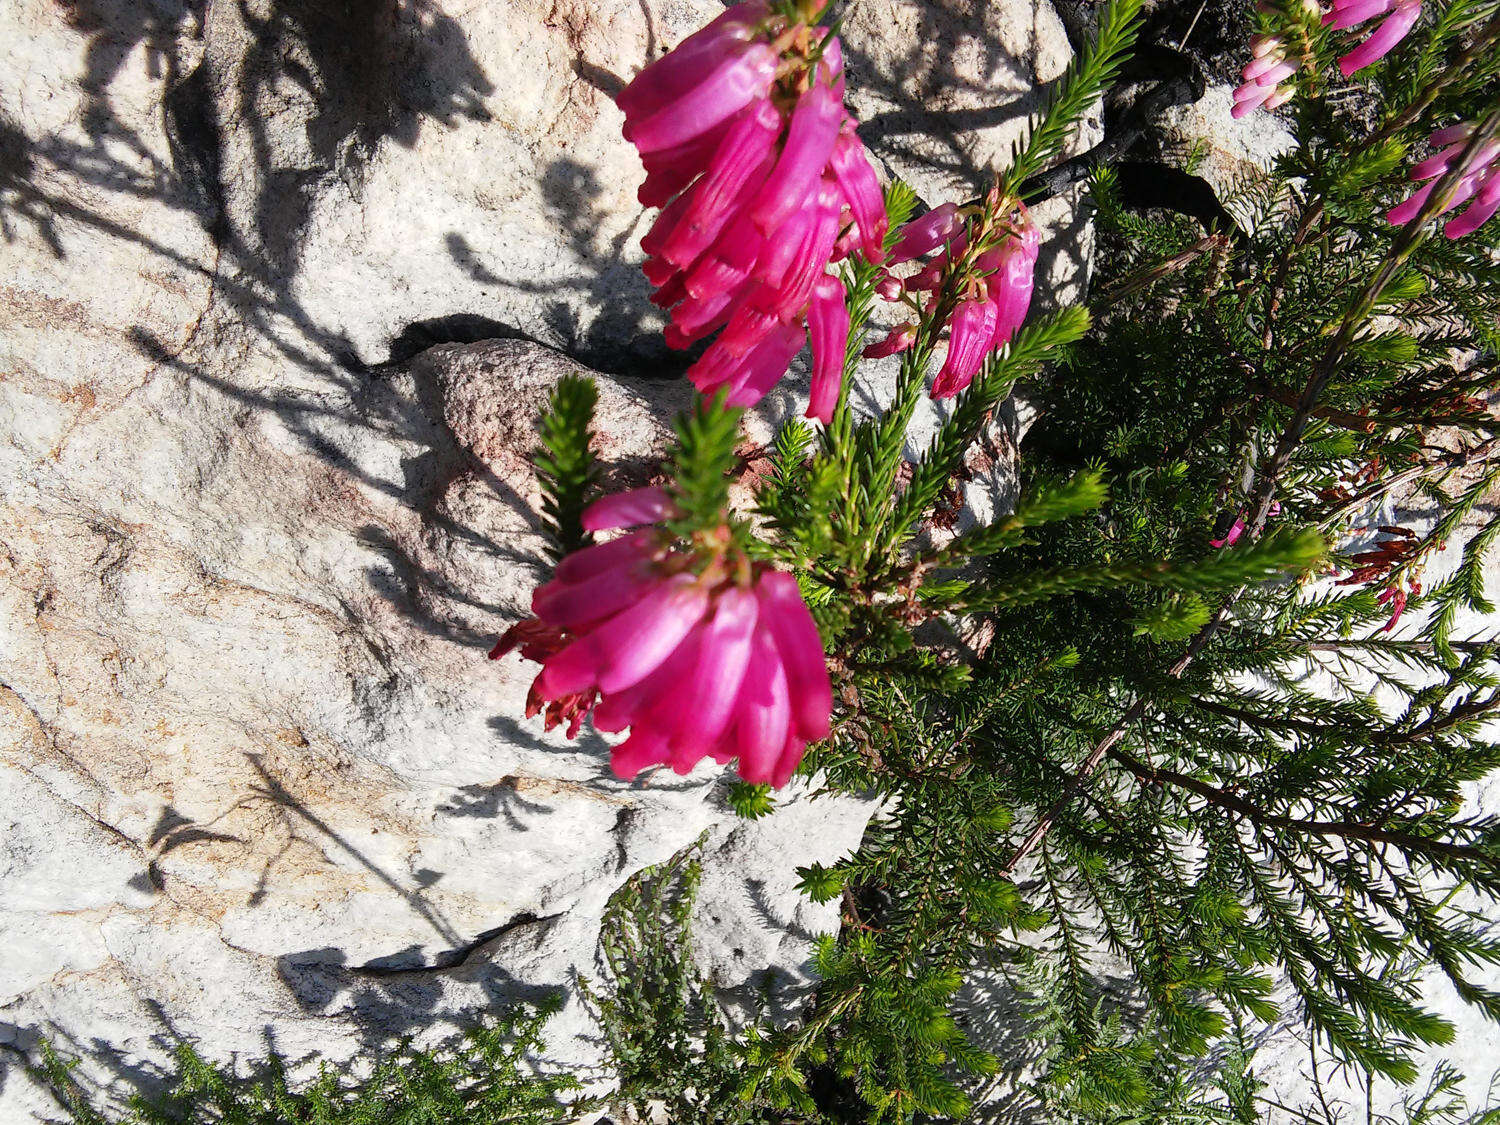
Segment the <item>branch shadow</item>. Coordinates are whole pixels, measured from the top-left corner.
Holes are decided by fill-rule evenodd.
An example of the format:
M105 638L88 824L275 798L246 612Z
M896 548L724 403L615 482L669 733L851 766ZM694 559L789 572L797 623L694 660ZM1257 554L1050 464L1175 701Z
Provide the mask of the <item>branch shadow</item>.
M289 791L256 755L246 756L262 781L253 795L270 801L316 833L319 838L370 872L428 924L444 946L435 956L416 943L361 964L351 964L345 951L331 946L285 953L276 958L276 974L303 1012L310 1015L337 1015L354 1031L363 1049L376 1050L445 1022L457 1027L471 1022L476 1013L520 1002L536 1004L558 991L557 984L532 984L499 965L488 955L519 931L548 926L555 920L525 912L479 934L464 934L422 893L442 880L445 873L424 869L414 873L414 888L384 869L344 835ZM483 1000L476 1001L452 994L452 985L477 987ZM546 815L547 807L529 802L525 811Z
M1044 93L1035 87L1035 42L1030 59L1016 56L990 23L991 8L961 0L934 0L902 9L914 25L901 30L905 51L889 52L894 35L870 35L885 51L864 48L857 4L849 14L854 25L842 37L849 85L861 104L880 107L864 115L859 131L868 149L888 166L918 168L941 177L949 186L980 190L990 169L975 157L974 132L1011 124L1027 117L1043 104Z
M707 344L682 352L667 348L661 334L667 318L650 303L651 287L640 270L634 243L650 227L650 218L643 210L634 222L601 246L599 233L611 218L603 205L605 191L596 168L572 158L557 158L545 168L539 186L546 214L583 268L569 279L539 282L483 261L461 232L449 231L444 243L451 260L476 282L534 296L542 305L542 318L565 354L598 372L655 380L673 380L681 377ZM464 313L436 322L438 330L464 330ZM586 328L579 323L578 307L592 310ZM529 338L522 333L506 330L511 338Z
M151 1059L95 1037L75 1037L59 1027L0 1022L0 1090L17 1074L24 1074L34 1087L51 1098L57 1110L35 1120L51 1125L112 1120L208 1121L266 1119L265 1094L278 1089L278 1078L289 1076L292 1096L276 1100L276 1114L291 1113L298 1120L343 1108L335 1096L332 1105L320 1105L316 1094L305 1103L299 1091L308 1078L332 1078L344 1092L362 1086L371 1078L373 1062L403 1055L410 1048L407 1019L395 1020L390 1034L373 1034L358 1042L349 1056L333 1060L319 1053L299 1057L285 1053L271 1025L261 1027L261 1049L245 1054L217 1055L184 1035L159 1004L144 1001L151 1027L144 1037L156 1054ZM494 1005L509 1008L520 1002L542 1009L560 993L556 987L523 987L496 994ZM454 1026L423 1045L433 1058L450 1059L465 1053L463 1032ZM403 999L387 1002L368 994L363 997L372 1019L406 1007ZM47 1074L42 1065L43 1043L53 1050L66 1071ZM254 1110L231 1091L255 1088ZM517 1041L513 1033L491 1045L513 1049ZM204 1062L218 1073L213 1081L205 1081ZM555 1114L557 1121L570 1117L558 1103Z
M994 1055L1000 1066L988 1079L964 1079L974 1104L969 1120L976 1125L1044 1125L1057 1119L1057 1109L1045 1101L1039 1080L1050 1044L1038 1032L1034 1003L1017 977L1017 966L1005 952L995 949L980 954L953 1003L954 1020L975 1044ZM1092 993L1106 1014L1120 1012L1128 1025L1138 1026L1147 1013L1144 1001L1134 993L1128 979L1100 971L1088 972Z
M469 51L466 37L458 23L429 0L360 0L330 5L304 0L275 0L269 4L239 0L238 11L252 41L238 68L235 101L247 125L256 163L263 173L263 185L254 205L254 226L268 263L281 270L295 269L298 241L315 197L310 189L331 172L356 180L368 155L385 139L410 149L415 145L426 117L451 127L461 117L484 122L491 118L484 99L495 89ZM310 159L291 166L279 165L270 127L274 117L260 108L282 97L285 80L300 88L317 108L304 125Z
M702 780L678 776L665 766L641 772L633 781L623 781L613 774L609 766L611 743L586 723L575 739L562 746L543 740L538 734L534 721L517 719L507 714L496 714L486 720L487 727L497 733L507 745L530 751L567 755L590 761L592 772L585 778L579 779L579 784L609 792L621 793L648 788L655 792L690 792L703 788ZM513 814L516 807L512 802L509 808ZM622 813L629 814L631 810L623 808Z
M458 442L443 423L438 388L423 385L413 402L387 392L359 361L346 335L317 322L295 295L298 249L315 186L330 175L356 179L367 157L383 142L412 146L427 119L451 126L461 118L487 120L486 97L492 90L456 21L427 0L367 0L329 5L303 0L239 0L231 14L243 22L243 42L218 26L230 19L196 1L67 0L67 22L84 40L85 137L78 141L55 135L36 139L0 115L0 235L12 242L29 226L57 260L69 258L69 235L133 245L205 285L216 323L228 324L312 379L317 390L245 386L199 366L189 341L177 347L138 324L125 335L128 346L153 366L277 418L314 456L415 510L426 528L504 561L518 561L517 552L483 539L439 508L441 488L466 473L479 479L534 527L537 519L526 503ZM365 536L392 564L369 575L377 593L408 612L424 629L479 648L490 642L435 608L450 598L480 610L494 609L439 584L431 570L403 554L393 533L368 527ZM165 165L110 105L109 89L138 50L165 88L161 109L172 164ZM160 205L195 218L217 246L211 262L169 244L147 227L132 228L95 203L94 189ZM334 421L357 432L367 430L425 445L427 452L407 462L404 480L378 480L324 433ZM305 157L289 167L273 146L273 129L287 130L266 105L290 89L299 90L314 106L304 122ZM236 179L244 199L237 215L222 180L230 146L224 106L252 153L253 175ZM191 50L187 40L205 38L209 49Z
M438 805L436 815L461 818L502 819L515 832L526 832L531 829L526 817L551 813L549 807L539 802L528 800L520 791L521 778L511 775L492 783L478 783L461 786L451 795L447 804Z
M174 1077L171 1069L97 1036L77 1036L58 1026L26 1025L0 1020L0 1090L10 1081L13 1074L25 1073L34 1085L48 1093L57 1105L58 1116L40 1119L48 1125L66 1125L91 1118L79 1117L69 1110L69 1094L95 1107L119 1108L129 1092L158 1098L172 1086ZM149 1000L142 1001L155 1028L147 1034L148 1041L166 1058L176 1045L184 1041L161 1006ZM91 1065L74 1069L69 1076L69 1088L59 1089L51 1085L40 1072L41 1051L44 1040L62 1059L87 1061Z

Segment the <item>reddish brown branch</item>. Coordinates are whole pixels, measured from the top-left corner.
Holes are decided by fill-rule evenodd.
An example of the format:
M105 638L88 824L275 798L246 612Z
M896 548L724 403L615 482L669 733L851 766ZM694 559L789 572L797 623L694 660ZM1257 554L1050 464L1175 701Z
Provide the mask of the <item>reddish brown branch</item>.
M1290 817L1267 812L1234 793L1186 775L1144 763L1119 748L1112 748L1108 755L1146 784L1169 784L1195 793L1217 807L1238 813L1261 827L1284 829L1325 836L1398 846L1409 852L1443 856L1450 859L1480 862L1500 869L1500 858L1480 847L1453 843L1354 821L1323 821Z

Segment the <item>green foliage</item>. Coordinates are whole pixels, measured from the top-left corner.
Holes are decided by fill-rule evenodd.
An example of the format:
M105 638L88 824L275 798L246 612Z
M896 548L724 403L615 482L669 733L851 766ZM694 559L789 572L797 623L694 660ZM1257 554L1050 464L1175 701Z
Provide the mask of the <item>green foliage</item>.
M1115 0L1105 8L1096 41L1074 61L1059 82L1039 122L1016 148L1002 183L1004 195L1018 196L1022 184L1058 159L1080 120L1114 82L1140 30L1142 5L1139 0Z
M701 400L677 419L675 427L677 441L672 460L672 492L681 514L672 526L679 534L688 535L720 525L728 508L730 476L736 461L735 452L740 440L739 429L741 410L725 407L722 394L712 400Z
M613 1109L679 1123L903 1122L968 1118L1000 1064L965 1028L989 978L1024 1012L1039 1058L1029 1095L1040 1119L1062 1122L1254 1122L1271 1116L1250 1045L1290 998L1315 1066L1338 1065L1364 1084L1413 1081L1418 1048L1451 1043L1455 1028L1423 1002L1422 974L1440 974L1463 1001L1500 1020L1500 995L1485 978L1500 961L1500 817L1466 812L1466 788L1500 768L1500 638L1458 636L1465 614L1494 612L1484 578L1499 533L1500 425L1490 404L1500 383L1500 221L1457 241L1432 236L1436 204L1402 230L1386 222L1432 129L1469 119L1499 130L1500 17L1495 0L1446 0L1355 96L1324 96L1337 42L1306 4L1263 4L1255 20L1305 54L1289 152L1221 195L1239 230L1128 209L1107 166L1089 176L1100 239L1090 302L1031 317L949 406L923 450L910 434L957 297L952 276L908 309L918 326L886 407L872 412L849 396L883 271L856 254L841 266L851 323L843 393L826 428L792 419L775 433L750 517L730 511L742 412L701 400L679 419L669 469L679 539L729 535L755 558L794 573L827 645L838 701L832 734L807 755L825 790L867 798L876 810L857 849L839 860L795 866L801 892L839 915L816 945L817 988L794 1018L733 1028L693 963L690 926L703 842L628 878L604 911L601 980L582 984L619 1081ZM526 1068L553 1006L523 1010L436 1051L402 1045L360 1077L328 1070L297 1088L279 1061L240 1079L182 1046L170 1094L135 1109L141 1125L183 1120L331 1125L554 1121L585 1106L560 1100L572 1084ZM1123 65L1142 25L1142 0L1110 0L1094 44L1082 52L978 208L1012 203L1054 164ZM589 380L564 379L552 394L537 461L551 546L558 557L587 543L579 519L597 477L588 435L597 396ZM963 501L1003 400L1020 389L1037 416L1011 469L1023 495L1013 512L968 527ZM1495 1110L1468 1111L1450 1066L1405 1105L1409 1122L1500 1122ZM61 1059L45 1048L39 1071L78 1123L104 1125ZM1436 513L1426 524L1355 529L1372 510L1423 503ZM727 804L746 820L775 814L767 787L733 783ZM899 180L885 190L892 245L917 196Z
M690 923L701 867L700 855L703 837L662 864L641 869L616 891L606 907L600 938L604 980L598 985L581 982L581 989L597 1017L620 1084L614 1102L642 1120L659 1111L676 1125L727 1125L768 1120L778 1086L757 1063L763 1035L757 1027L738 1037L731 1033L711 989L693 963Z
M581 527L581 515L599 473L591 448L591 430L594 410L597 403L597 389L592 379L584 376L568 375L560 379L550 395L547 409L540 418L541 449L535 454L534 461L541 487L543 521L551 555L555 560L590 543L591 537Z
M1029 603L1074 592L1121 586L1157 586L1180 591L1206 593L1252 582L1263 582L1284 572L1303 573L1321 560L1327 549L1322 536L1313 529L1279 531L1255 543L1184 564L1165 561L1103 563L1088 567L1037 571L987 590L968 592L955 601L968 611Z
M727 799L730 806L738 816L751 820L759 819L773 812L775 808L775 801L770 786L736 780L730 783Z
M1444 1060L1435 1069L1426 1088L1418 1095L1406 1098L1403 1105L1405 1125L1497 1125L1500 1121L1500 1074L1491 1080L1487 1107L1472 1110L1459 1089L1465 1076ZM1400 1125L1402 1119L1383 1115L1375 1120L1383 1124Z
M1107 500L1108 490L1098 471L1086 470L1059 485L1037 487L1031 494L1020 501L1015 512L988 525L976 527L957 536L944 547L927 555L924 560L932 565L945 566L963 558L993 554L1005 548L1020 545L1026 529L1057 520L1071 519L1098 509ZM943 592L944 598L953 596L967 587L957 586Z
M311 1081L293 1082L285 1061L275 1053L244 1077L203 1057L191 1043L178 1043L165 1094L134 1096L131 1113L119 1125L183 1125L190 1122L221 1122L225 1125L538 1125L569 1120L589 1108L585 1100L560 1097L579 1088L572 1076L538 1074L527 1059L541 1047L544 1026L560 1007L560 996L533 1007L518 1006L446 1045L422 1050L405 1041L342 1069L323 1063ZM76 1062L63 1059L44 1041L35 1073L76 1125L110 1125L111 1120L95 1108L74 1075Z
M1211 620L1212 612L1207 604L1197 595L1189 593L1170 596L1146 609L1136 620L1135 633L1139 636L1148 636L1157 641L1168 643L1185 641L1196 635Z
M1193 1061L1228 1042L1248 1069L1251 1028L1282 1015L1270 997L1284 984L1319 1048L1379 1081L1411 1079L1415 1048L1449 1041L1452 1027L1424 1006L1416 981L1380 970L1397 944L1482 1010L1500 1012L1480 973L1500 961L1495 939L1444 896L1457 883L1490 900L1500 891L1500 821L1461 814L1462 785L1500 765L1483 725L1500 704L1500 674L1488 639L1454 640L1463 613L1489 611L1482 571L1500 523L1476 504L1496 485L1497 422L1480 404L1495 383L1495 225L1459 242L1405 235L1383 219L1432 124L1479 115L1474 82L1434 65L1442 96L1390 94L1384 133L1357 132L1341 103L1307 102L1297 116L1298 145L1270 176L1246 178L1225 202L1247 224L1239 242L1184 219L1127 212L1106 169L1091 178L1102 241L1092 308L1037 319L975 379L918 458L906 453L907 429L938 343L924 333L904 356L890 407L796 447L800 493L820 500L776 520L773 534L838 646L846 693L834 737L810 753L832 790L876 794L884 804L856 853L836 864L798 868L805 894L840 906L843 928L819 953L823 984L806 1023L830 1070L866 1102L868 1120L963 1115L964 1068L983 1073L987 1061L940 1015L980 956L1014 966L1013 987L1030 998L1046 1056L1038 1094L1052 1120L1255 1121L1266 1115L1257 1083L1245 1072L1206 1088L1189 1080ZM1013 514L950 534L966 464L997 403L1019 383L1039 414L1022 447L1023 499ZM1122 4L1053 103L1066 112L1035 130L1002 184L1013 189L1058 158L1067 115L1090 101L1139 14ZM1413 487L1441 513L1384 551L1348 541L1350 520ZM1450 63L1477 41L1451 32L1451 8L1419 50ZM1414 591L1444 541L1464 542L1457 570ZM1394 588L1410 591L1404 638L1383 634ZM1123 961L1130 979L1106 990L1099 972ZM1314 51L1335 48L1298 9ZM1236 519L1244 531L1233 547L1211 547ZM1319 572L1336 568L1352 585L1331 588Z
M887 538L900 538L909 533L915 520L930 508L942 488L957 472L963 456L998 403L1008 395L1019 378L1036 372L1046 360L1061 358L1061 349L1083 337L1090 324L1088 311L1078 306L1071 306L1019 330L1009 347L996 354L959 398L951 414L939 429L926 455L914 465L911 479L890 517Z
M848 391L858 366L861 348L865 342L865 330L876 302L875 285L882 271L861 256L849 262L846 274L846 302L850 314L851 328L844 369L844 379L840 401L831 427L835 442L841 424L846 430L849 422ZM888 227L883 245L888 252L899 239L902 227L912 215L919 201L915 190L901 179L892 179L883 190Z
M825 938L819 948L815 965L824 981L819 1000L840 1010L840 1033L832 1044L828 1063L838 1077L850 1083L869 1107L865 1120L876 1122L909 1120L918 1115L962 1117L971 1103L951 1073L955 1067L974 1075L994 1072L995 1058L969 1044L947 1009L962 979L955 971L936 965L896 969L876 938L859 935L844 943Z
M813 901L819 903L826 902L838 896L844 887L843 876L836 870L830 869L821 864L814 864L796 868L799 878L798 889Z

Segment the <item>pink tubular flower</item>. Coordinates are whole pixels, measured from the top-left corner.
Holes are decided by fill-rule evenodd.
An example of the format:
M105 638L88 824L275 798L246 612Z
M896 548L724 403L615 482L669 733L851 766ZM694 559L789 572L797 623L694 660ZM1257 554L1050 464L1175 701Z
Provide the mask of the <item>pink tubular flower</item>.
M1445 224L1444 233L1450 239L1456 239L1472 232L1491 219L1500 209L1500 140L1493 139L1478 148L1464 164L1461 176L1451 196L1440 213L1444 213L1467 202L1463 212ZM1413 166L1410 175L1413 181L1434 181L1451 171L1472 139L1476 125L1465 123L1434 132L1428 140L1441 151ZM1413 219L1427 202L1435 183L1429 182L1387 213L1388 222L1402 226Z
M1383 58L1409 33L1420 17L1422 0L1332 0L1332 9L1322 15L1322 23L1335 31L1348 30L1377 17L1384 17L1377 28L1356 47L1339 58L1338 65L1345 78ZM1289 55L1287 42L1278 34L1261 34L1251 40L1252 58L1242 71L1243 82L1234 92L1233 117L1240 118L1259 108L1274 109L1295 96L1296 86L1291 80L1301 64L1301 59ZM1294 37L1305 43L1305 34L1298 30ZM1303 0L1315 13L1318 7L1310 0ZM1272 10L1262 4L1262 11Z
M654 303L672 312L665 341L679 350L723 330L688 371L695 385L708 394L724 388L732 405L753 405L777 382L810 331L814 347L815 393L808 416L822 419L837 397L843 362L835 370L828 352L848 311L836 311L827 267L858 247L871 262L882 261L887 222L880 185L843 103L843 59L838 38L812 22L827 0L800 0L795 18L761 0L744 0L637 75L616 100L626 117L625 135L639 150L648 175L639 193L642 204L664 208L642 242Z
M1210 540L1210 546L1217 548L1224 548L1232 545L1241 537L1247 525L1242 515L1237 517L1227 532L1222 538Z
M753 0L730 8L709 24L685 40L673 51L644 68L615 100L626 117L625 133L630 140L640 124L653 118L661 111L682 104L725 60L733 60L745 54L753 41L755 24L767 13L764 0Z
M1389 607L1393 612L1381 631L1388 632L1392 630L1398 622L1404 611L1408 600L1408 591L1398 583L1387 587L1377 597L1377 604Z
M978 262L981 268L993 270L986 282L990 300L997 305L997 320L990 346L992 350L1008 343L1027 315L1033 293L1034 271L1040 244L1040 237L1035 227L1027 225L1005 241L1000 249L981 256Z
M1345 78L1385 57L1411 30L1421 15L1421 0L1333 0L1333 9L1323 17L1324 24L1336 30L1349 29L1377 16L1385 17L1376 29L1356 48L1339 58L1339 67Z
M879 182L864 147L854 132L854 120L845 115L838 138L835 143L830 164L841 193L848 206L853 221L849 229L851 234L857 234L866 259L878 263L884 259L884 238L887 228L884 198Z
M1285 47L1279 36L1261 35L1252 40L1252 59L1242 70L1243 83L1235 91L1231 115L1238 119L1258 108L1274 109L1289 100L1295 93L1295 85L1284 81L1295 74L1297 67L1286 58Z
M950 340L945 363L931 387L931 396L935 399L950 397L969 385L987 357L997 321L997 305L986 298L960 301L950 320Z
M905 224L901 229L900 237L892 248L891 259L894 263L902 263L925 255L949 242L961 229L963 221L959 218L957 203L946 202Z
M583 515L581 522L585 531L594 532L660 522L669 517L673 510L672 500L664 489L655 486L634 489L604 497L590 505Z
M897 327L881 340L864 348L861 354L866 358L882 358L903 352L911 348L916 339L916 327L908 322Z
M707 756L723 764L737 757L744 780L781 787L791 779L808 744L829 734L832 697L821 640L792 575L750 562L723 535L721 546L679 549L661 526L651 526L568 556L533 596L533 616L510 628L489 655L497 659L513 649L543 666L529 692L526 716L543 715L548 730L566 721L571 739L589 714L597 730L630 735L612 749L611 766L626 780L648 767L667 765L685 775ZM584 511L584 525L597 531L656 523L677 513L662 489L646 488L607 496Z
M1248 526L1244 512L1242 510L1236 517L1226 533L1220 538L1210 540L1210 546L1216 548L1224 548L1233 545L1243 534ZM1276 518L1281 512L1281 502L1273 500L1269 506L1267 512L1268 519Z
M898 260L936 250L936 255L904 283L906 291L929 292L927 308L931 311L945 295L954 301L948 324L950 336L946 359L930 390L934 399L949 397L967 388L990 354L1009 342L1029 311L1041 238L1024 206L1017 202L989 198L971 226L951 203L934 209L904 228L892 256ZM915 337L907 325L863 352L870 357L892 354L910 347Z
M826 275L817 282L809 313L809 331L813 361L812 377L807 414L825 424L830 422L839 397L850 328L850 316L845 303L843 285L836 279Z
M777 63L775 53L763 43L746 46L742 52L721 61L689 92L631 126L630 139L642 154L660 152L694 140L729 120L764 95L775 75Z

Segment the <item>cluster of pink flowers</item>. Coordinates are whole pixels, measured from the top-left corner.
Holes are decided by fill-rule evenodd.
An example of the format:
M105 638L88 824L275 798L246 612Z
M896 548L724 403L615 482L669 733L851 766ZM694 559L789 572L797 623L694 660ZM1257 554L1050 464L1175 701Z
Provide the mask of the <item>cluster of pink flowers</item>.
M1398 45L1413 28L1421 15L1421 0L1333 0L1332 10L1323 17L1324 24L1335 30L1345 30L1359 25L1379 16L1385 17L1371 34L1355 48L1338 59L1340 72L1347 78L1359 70L1380 60Z
M1475 150L1465 163L1455 190L1440 213L1444 213L1468 201L1463 212L1446 223L1443 231L1449 239L1456 239L1472 232L1491 219L1500 209L1500 139L1492 139ZM1435 181L1452 170L1473 137L1476 126L1472 123L1464 123L1437 131L1430 136L1429 142L1440 151L1415 165L1409 173L1413 181ZM1416 216L1428 200L1436 182L1429 182L1387 213L1390 224L1403 225Z
M826 269L858 246L871 261L881 260L887 223L880 185L843 103L844 81L840 43L827 29L810 24L827 0L804 0L801 20L789 20L762 0L744 0L639 73L616 99L626 119L624 133L639 151L648 176L639 193L643 205L664 208L642 242L654 303L672 311L666 343L681 350L719 330L720 335L689 370L694 384L707 394L727 387L730 405L753 405L771 388L810 335L814 376L807 415L828 422L838 397L850 324L842 286Z
M1421 0L1332 0L1332 9L1321 17L1324 25L1341 32L1381 16L1380 24L1360 44L1337 60L1345 78L1383 58L1412 31L1421 16ZM1445 223L1444 233L1453 240L1475 231L1500 211L1500 140L1481 145L1466 161L1459 183L1440 214L1469 203L1462 213ZM1260 35L1252 40L1252 60L1243 68L1243 84L1235 90L1232 116L1239 118L1262 106L1271 110L1289 100L1297 90L1290 81L1298 66L1288 56L1286 44L1279 35ZM1414 182L1435 181L1452 169L1473 136L1476 125L1464 122L1432 133L1430 143L1441 151L1413 166L1410 175ZM1390 224L1403 225L1420 213L1435 185L1428 182L1387 213Z
M950 336L945 362L931 388L933 399L952 397L968 386L989 355L1009 342L1029 312L1040 239L1024 205L1007 206L993 198L975 219L972 232L958 206L947 202L904 226L890 256L896 265L939 251L916 273L900 282L889 276L882 280L881 295L894 300L911 291L927 293L924 316L930 316L944 300L953 303L947 323ZM865 357L880 357L904 351L916 341L916 324L906 322L864 350Z
M1276 35L1260 35L1251 40L1252 58L1242 71L1243 84L1234 91L1234 102L1231 113L1236 120L1258 108L1275 109L1289 100L1296 92L1295 84L1284 81L1296 74L1296 64L1288 60L1284 41Z
M1401 42L1421 17L1421 0L1333 0L1332 9L1322 15L1322 24L1336 31L1348 30L1377 17L1384 17L1372 33L1338 60L1340 71L1346 78L1383 58ZM1274 109L1288 101L1296 92L1295 84L1288 81L1297 71L1299 63L1289 56L1287 44L1280 35L1258 35L1251 42L1252 58L1242 71L1243 83L1235 90L1232 116L1240 118L1258 108Z
M732 547L729 534L679 550L663 527L651 526L564 557L551 580L533 593L533 616L511 628L489 654L496 659L515 648L543 666L529 692L527 716L544 715L548 730L566 721L571 738L590 714L595 728L606 733L631 732L610 755L613 771L626 780L651 766L668 765L684 775L706 756L722 764L736 758L745 781L782 786L793 776L807 744L829 733L832 697L820 636L792 575L753 563ZM667 493L648 487L605 497L585 511L584 527L596 531L655 525L677 514Z

